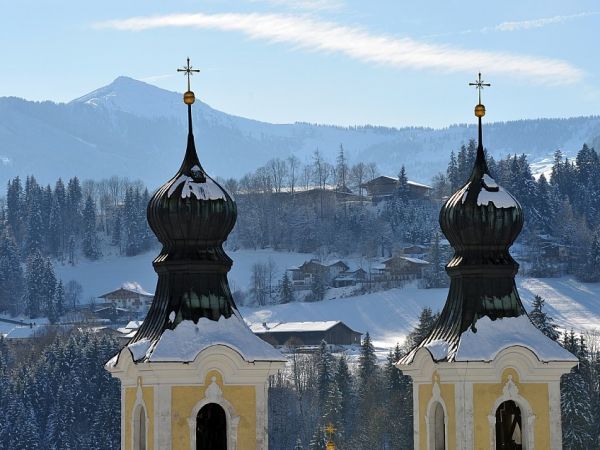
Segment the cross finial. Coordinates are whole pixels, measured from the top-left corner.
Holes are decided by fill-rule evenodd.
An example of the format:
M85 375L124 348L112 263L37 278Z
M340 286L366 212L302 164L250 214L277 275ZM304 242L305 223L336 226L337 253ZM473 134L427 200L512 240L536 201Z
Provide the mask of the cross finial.
M478 77L475 82L469 83L469 86L475 86L478 91L478 104L482 104L481 101L481 91L482 91L484 87L488 87L492 85L490 83L486 83L482 80L481 75L479 72Z
M184 72L187 77L187 92L191 91L190 84L190 77L194 74L192 73L197 73L201 71L198 69L193 69L193 68L190 64L190 59L188 56L187 61L187 65L182 68L177 69L178 72Z

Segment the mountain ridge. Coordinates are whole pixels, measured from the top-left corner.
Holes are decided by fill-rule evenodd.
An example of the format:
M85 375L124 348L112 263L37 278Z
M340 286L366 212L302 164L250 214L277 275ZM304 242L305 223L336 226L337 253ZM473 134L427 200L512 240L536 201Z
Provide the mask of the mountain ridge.
M186 117L180 94L126 77L119 77L111 83L66 103L33 102L13 97L0 97L0 183L5 183L11 177L33 174L43 183L53 182L57 177L103 178L114 174L141 180L154 189L175 172L185 149ZM376 161L382 173L394 175L404 163L411 179L428 183L434 174L445 169L450 152L476 136L476 124L453 124L443 128L415 127L390 128L374 125L342 126L301 122L273 124L221 112L198 100L194 106L194 129L200 158L208 172L215 176L240 177L275 157L285 158L294 153L303 162L309 162L315 149L319 149L327 160L334 162L340 143L344 146L350 163ZM486 123L484 131L485 145L493 156L498 158L510 153L526 153L536 168L543 170L551 160L553 152L559 147L567 156L574 156L584 142L591 142L600 135L600 116L582 116L571 118L548 118Z

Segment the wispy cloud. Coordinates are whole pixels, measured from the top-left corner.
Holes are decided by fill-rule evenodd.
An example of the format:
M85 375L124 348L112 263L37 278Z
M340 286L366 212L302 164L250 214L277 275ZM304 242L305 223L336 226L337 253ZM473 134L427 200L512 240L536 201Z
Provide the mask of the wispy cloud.
M269 42L290 44L293 48L318 52L339 53L359 61L400 68L439 70L450 72L462 71L469 72L483 71L490 74L505 74L526 77L538 83L553 84L566 84L578 82L583 78L583 71L565 61L501 52L463 49L446 45L425 43L409 38L398 38L393 36L373 34L361 28L345 26L304 16L273 14L238 14L234 13L214 14L177 14L158 16L134 17L128 19L107 21L95 25L99 28L110 28L120 30L139 31L159 28L180 27L240 32L253 39L261 39Z
M308 11L319 11L338 10L343 8L346 3L342 0L248 0L252 3L266 3L272 6L284 7L288 9Z
M559 15L551 17L520 21L510 21L501 23L494 27L481 29L484 31L492 30L497 31L512 31L525 30L544 27L548 25L562 23L576 19L600 14L597 12L585 12L571 15Z

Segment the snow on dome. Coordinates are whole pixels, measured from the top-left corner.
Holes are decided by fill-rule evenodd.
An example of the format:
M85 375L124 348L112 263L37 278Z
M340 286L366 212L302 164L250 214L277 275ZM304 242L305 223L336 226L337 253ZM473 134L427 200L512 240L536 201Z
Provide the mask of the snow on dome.
M219 199L226 200L226 194L211 178L207 177L204 182L195 182L192 177L181 174L168 190L168 197L170 197L177 188L183 183L183 187L181 193L181 198L189 198L192 194L195 195L198 200L217 200ZM193 166L192 171L196 168L199 170L198 166Z
M496 182L491 176L486 173L487 174L484 174L482 179L485 187L489 190L494 190L499 188L498 184Z
M147 354L150 362L192 362L200 352L213 345L224 345L236 351L248 362L258 361L285 361L283 355L273 347L252 333L241 317L235 313L227 319L223 316L217 321L202 317L196 324L190 320L181 321L173 330L165 330L153 349L141 355ZM143 349L140 345L140 354ZM130 348L138 343L128 346Z
M147 353L150 347L151 343L152 342L148 339L145 338L138 341L127 346L130 351L131 351L134 361L138 360L144 357Z
M433 359L436 361L440 361L448 358L449 343L444 340L434 340L425 345L425 348L427 348L431 354Z
M492 361L500 351L511 346L521 346L529 349L542 361L577 361L577 358L557 343L544 335L541 331L534 326L527 315L500 318L493 321L487 316L478 319L475 325L476 333L469 329L462 333L455 358L456 361Z
M491 202L496 208L501 209L517 208L519 203L504 189L498 185L494 179L489 174L484 174L482 178L482 187L477 198L477 206L487 206ZM471 186L469 186L464 190L462 198L462 203L465 203Z
M489 191L484 187L480 192L478 196L477 201L478 206L487 206L491 201L496 208L516 208L518 205L514 198L505 190L499 186L497 191Z

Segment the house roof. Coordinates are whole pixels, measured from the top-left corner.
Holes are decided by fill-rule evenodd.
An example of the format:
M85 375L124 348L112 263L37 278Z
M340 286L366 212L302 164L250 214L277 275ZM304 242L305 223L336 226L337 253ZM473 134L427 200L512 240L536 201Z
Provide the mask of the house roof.
M122 284L122 286L117 289L102 295L98 298L106 298L111 295L123 291L153 298L154 294L153 294L144 290L138 283L132 282L127 282Z
M362 184L361 187L365 187L373 184L397 182L398 181L398 177L392 177L383 175L373 179ZM433 189L431 186L413 181L407 179L407 184L411 186L422 188Z
M303 332L326 331L339 324L342 324L347 327L342 321L315 321L313 322L290 322L268 323L255 323L250 326L251 330L256 334L267 333L294 332Z

